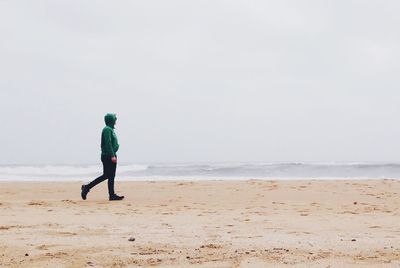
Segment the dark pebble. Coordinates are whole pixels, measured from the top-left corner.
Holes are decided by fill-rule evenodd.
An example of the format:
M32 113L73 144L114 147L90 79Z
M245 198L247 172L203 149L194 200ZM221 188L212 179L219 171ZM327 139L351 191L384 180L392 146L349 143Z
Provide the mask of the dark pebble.
M127 240L132 242L135 241L135 238L133 237L131 237Z

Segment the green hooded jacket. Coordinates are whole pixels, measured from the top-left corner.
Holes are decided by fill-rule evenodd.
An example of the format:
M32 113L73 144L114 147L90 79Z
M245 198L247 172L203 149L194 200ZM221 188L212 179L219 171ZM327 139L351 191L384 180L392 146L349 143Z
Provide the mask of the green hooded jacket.
M101 143L101 147L102 155L108 155L112 157L114 157L119 148L118 140L116 135L114 131L114 126L117 119L115 114L106 114L104 119L105 119L106 126L103 128L102 132Z

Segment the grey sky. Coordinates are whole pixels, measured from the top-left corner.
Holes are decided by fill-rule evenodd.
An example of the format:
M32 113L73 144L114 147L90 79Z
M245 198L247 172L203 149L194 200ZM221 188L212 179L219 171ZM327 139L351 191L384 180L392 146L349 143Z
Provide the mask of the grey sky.
M95 163L99 161L99 143L104 113L113 112L118 114L117 132L121 145L119 156L122 162L225 161L400 161L400 123L399 64L400 60L399 1L296 1L186 1L2 1L0 5L0 107L2 127L0 142L3 154L1 163Z

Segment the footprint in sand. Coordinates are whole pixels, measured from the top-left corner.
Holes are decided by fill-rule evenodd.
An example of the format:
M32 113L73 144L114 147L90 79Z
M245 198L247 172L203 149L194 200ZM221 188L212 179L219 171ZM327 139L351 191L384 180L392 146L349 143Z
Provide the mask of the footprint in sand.
M209 214L213 214L217 213L217 211L205 210L201 212Z
M39 245L41 246L37 246L36 249L41 250L48 250L48 247L45 245Z
M51 245L47 245L43 244L44 245L37 246L36 249L41 250L48 250L53 247L57 247L59 245L53 245L55 244Z
M64 203L77 204L77 202L72 200L66 199L67 200L62 200L60 201Z
M296 211L300 213L300 216L309 216L309 212L311 212L307 209L302 209L304 210L298 210Z
M373 225L375 226L371 226L368 228L373 229L382 228L382 226Z
M267 213L260 211L254 211L254 215L255 214L260 216L267 215Z
M211 243L210 244L202 245L199 247L202 249L206 248L211 249L219 249L223 247L224 246L220 245Z
M61 258L67 256L68 256L68 254L64 252L57 252L55 253L46 253L45 256L55 258Z
M342 214L353 214L355 215L360 214L358 212L347 210L344 211L339 213Z
M301 186L297 187L297 190L300 191L306 191L304 190L308 187L304 185L299 185Z
M263 185L263 186L262 188L270 191L278 189L278 184L274 183L270 183L269 185Z
M365 207L363 210L363 212L367 213L370 212L374 212L380 210L375 206L367 206L369 207Z
M174 213L170 212L163 212L165 213L161 213L161 215L174 215Z
M282 205L286 205L286 203L281 202L277 202L273 201L272 204Z
M178 186L185 186L192 185L195 183L191 182L182 182L180 183L175 184Z
M74 232L60 231L62 232L55 232L56 235L67 236L75 236L78 234Z
M27 204L30 206L44 206L47 204L43 201L32 201Z

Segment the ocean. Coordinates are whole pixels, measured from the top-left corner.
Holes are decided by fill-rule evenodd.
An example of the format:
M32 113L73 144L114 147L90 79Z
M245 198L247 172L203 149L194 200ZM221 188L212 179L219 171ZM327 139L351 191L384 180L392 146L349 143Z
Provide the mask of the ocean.
M335 162L331 163L323 162L273 162L269 163L257 162L241 162L239 163L171 163L139 164L118 164L116 180L124 181L139 181L188 180L245 180L250 179L273 180L292 180L315 179L321 180L344 179L400 179L400 163L342 162ZM0 181L81 181L86 182L92 180L101 174L102 168L101 163L90 165L0 165Z

